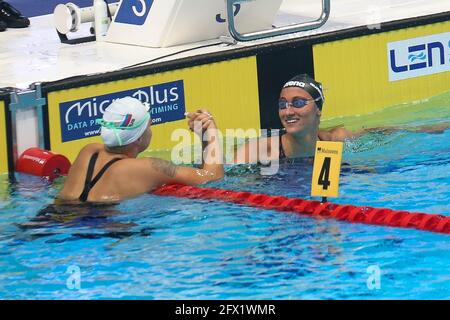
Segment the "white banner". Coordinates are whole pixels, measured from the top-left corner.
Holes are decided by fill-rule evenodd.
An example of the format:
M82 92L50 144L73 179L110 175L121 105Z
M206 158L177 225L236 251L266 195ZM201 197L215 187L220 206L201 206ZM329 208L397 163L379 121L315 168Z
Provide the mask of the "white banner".
M449 32L388 43L387 53L388 57L389 81L395 81L423 76L433 74L450 71L450 32Z

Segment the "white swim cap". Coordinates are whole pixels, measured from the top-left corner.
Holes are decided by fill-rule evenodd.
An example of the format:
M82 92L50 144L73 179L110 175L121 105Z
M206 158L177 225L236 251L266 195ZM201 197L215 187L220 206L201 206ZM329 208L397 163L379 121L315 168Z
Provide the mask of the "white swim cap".
M149 108L148 104L144 104L137 99L130 97L125 97L114 101L110 106L108 106L103 115L103 119L98 119L97 123L101 125L101 136L106 146L110 147L125 146L134 142L140 138L147 129L150 119Z

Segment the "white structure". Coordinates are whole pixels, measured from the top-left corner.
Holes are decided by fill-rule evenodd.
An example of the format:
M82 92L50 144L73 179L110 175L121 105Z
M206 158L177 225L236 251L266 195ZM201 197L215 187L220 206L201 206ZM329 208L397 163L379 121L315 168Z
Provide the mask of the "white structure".
M228 34L226 19L226 2L222 0L139 0L136 6L136 1L128 0L123 0L111 25L106 40L110 42L158 48L215 39ZM259 31L271 28L283 0L268 0L266 1L253 1L243 2L235 7L236 23L240 32L250 32Z

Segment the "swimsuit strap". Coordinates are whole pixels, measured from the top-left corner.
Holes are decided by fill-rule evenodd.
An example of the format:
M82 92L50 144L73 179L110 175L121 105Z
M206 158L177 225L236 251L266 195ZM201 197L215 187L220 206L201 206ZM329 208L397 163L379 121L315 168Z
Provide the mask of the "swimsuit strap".
M287 133L286 132L285 130L281 130L280 132L279 139L279 159L282 159L287 158L287 157L284 150L282 143L282 136ZM320 138L319 134L318 137L318 141L323 141Z
M284 149L282 143L282 137L286 132L285 130L281 130L280 132L279 139L279 159L283 159L286 158L286 153L285 155Z
M120 158L115 158L111 160L107 163L104 166L92 180L92 178L95 165L96 162L98 158L99 153L96 153L91 156L88 167L85 183L83 191L78 199L82 202L86 202L90 191L100 179L111 165L120 160L122 159Z

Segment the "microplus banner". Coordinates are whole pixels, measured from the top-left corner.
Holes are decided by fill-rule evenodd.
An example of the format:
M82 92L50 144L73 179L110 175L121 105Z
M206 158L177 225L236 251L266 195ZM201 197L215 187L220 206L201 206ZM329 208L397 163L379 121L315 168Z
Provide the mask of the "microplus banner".
M114 100L128 96L134 97L145 103L149 103L152 122L152 124L159 124L184 119L185 109L185 101L184 84L183 80L176 81L124 91L93 97L61 103L59 106L60 112L61 130L62 142L67 142L100 135L100 126L96 124L96 120L102 118L104 111Z

